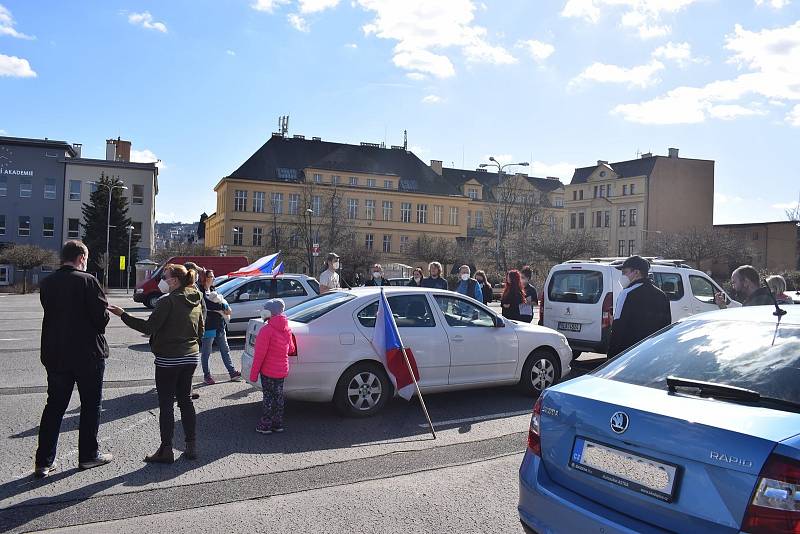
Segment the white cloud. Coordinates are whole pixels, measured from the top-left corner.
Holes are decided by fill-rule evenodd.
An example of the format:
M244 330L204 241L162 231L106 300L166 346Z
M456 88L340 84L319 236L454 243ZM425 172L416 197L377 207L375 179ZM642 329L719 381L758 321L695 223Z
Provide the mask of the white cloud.
M798 104L786 115L786 120L790 125L800 127L800 104Z
M787 203L783 203L773 204L771 207L775 209L783 211L788 210L792 210L796 209L800 207L800 203L796 202L791 202Z
M635 87L644 88L659 83L660 79L656 74L665 68L664 64L657 60L651 60L648 64L631 67L630 68L596 62L592 64L570 82L569 86L575 86L588 81L592 81L600 83L606 83L625 84L631 87Z
M17 77L36 77L37 73L32 69L28 60L14 56L8 56L0 53L0 76Z
M419 81L425 80L429 77L427 75L422 73L416 72L410 72L406 74L406 78L407 77L412 80Z
M530 175L542 177L557 177L566 180L571 178L574 173L574 170L579 166L573 163L564 162L552 163L547 163L539 161L532 161L530 167Z
M156 212L155 216L155 220L160 223L165 223L180 222L177 217L175 212Z
M714 204L725 205L740 204L744 202L744 199L741 197L728 195L720 193L714 193Z
M780 9L790 4L790 0L755 0L756 6L768 5L775 9Z
M669 42L659 47L652 53L652 57L667 60L674 61L682 66L695 62L701 62L701 60L697 59L692 56L691 46L688 42L678 43Z
M0 36L8 36L17 38L30 40L35 39L35 37L27 35L16 30L14 26L16 23L12 16L10 11L4 5L0 4Z
M257 0L251 4L251 8L255 10L269 13L273 13L276 8L282 5L285 5L289 3L289 0Z
M346 47L344 48L353 49L357 49L358 47L359 46L355 43L348 43L344 45Z
M299 8L301 13L306 14L321 12L327 9L335 8L339 4L340 0L298 0Z
M442 98L437 95L432 94L424 97L421 101L422 103L429 104L437 104L442 102Z
M305 18L297 14L293 13L287 16L287 19L292 27L301 32L307 33L311 30Z
M227 51L226 49L226 54L230 56L236 56L236 55L235 51L228 49Z
M727 36L725 48L732 53L729 62L746 72L732 79L718 80L701 87L678 87L652 100L640 103L617 106L614 111L630 121L646 124L675 124L704 122L708 117L728 119L741 116L764 114L752 105L753 98L761 98L774 102L800 102L800 20L791 25L779 28L750 31L737 24L733 33ZM794 124L795 115L786 118L790 124Z
M623 28L636 28L641 39L646 39L665 36L671 33L671 27L662 23L662 16L679 12L699 0L567 0L560 15L569 18L578 18L594 24L599 23L603 10L618 9L622 7L623 11L619 21Z
M441 52L445 49L459 49L470 63L510 64L517 61L505 48L487 42L487 29L473 24L476 5L470 0L454 0L435 2L424 0L407 0L400 2L393 0L358 0L358 5L365 10L374 13L374 19L362 28L366 35L374 35L379 38L395 41L393 63L402 69L441 78L452 77L456 72L450 57Z
M546 59L554 53L555 49L553 45L536 40L530 39L532 40L521 40L517 42L516 47L525 49L534 60L538 62L544 61Z
M140 150L132 149L131 151L130 158L131 162L146 163L156 163L156 166L162 171L168 167L149 149L144 149Z
M153 17L149 11L147 11L140 13L130 13L128 16L129 23L148 29L156 30L162 33L167 33L167 28L165 24L161 22L154 22Z
M1 135L5 136L9 134L8 133L6 130L0 129L0 135Z

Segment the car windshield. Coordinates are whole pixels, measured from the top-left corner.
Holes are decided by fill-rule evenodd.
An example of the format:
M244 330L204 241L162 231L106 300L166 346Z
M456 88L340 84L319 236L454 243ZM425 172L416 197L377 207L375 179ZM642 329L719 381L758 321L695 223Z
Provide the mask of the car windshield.
M800 402L800 325L778 325L774 322L759 322L690 320L674 324L659 335L647 339L595 371L593 376L660 389L667 389L666 377L673 376L754 390L762 396L780 399L796 403Z
M322 316L345 303L355 298L355 296L351 294L340 292L327 293L327 294L315 297L289 309L286 313L288 319L292 321L303 323L308 323Z
M551 302L563 302L587 304L597 303L603 291L603 273L599 271L587 270L571 270L554 271L548 286L548 297Z
M313 278L309 278L308 277L307 282L312 289L313 289L316 294L319 294L320 290L320 288L319 284L317 280Z
M226 294L231 290L236 287L244 281L248 279L247 277L235 277L224 281L223 283L218 286L215 286L216 291L220 294Z

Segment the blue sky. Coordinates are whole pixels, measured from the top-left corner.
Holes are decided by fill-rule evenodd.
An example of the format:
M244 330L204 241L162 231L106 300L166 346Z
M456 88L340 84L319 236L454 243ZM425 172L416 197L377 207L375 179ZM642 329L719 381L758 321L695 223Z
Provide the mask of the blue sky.
M715 223L784 220L784 208L797 203L800 192L800 0L513 0L479 2L468 0L331 0L121 1L0 0L0 135L60 139L84 144L84 156L102 158L105 138L120 136L132 141L138 160L162 160L157 211L159 220L196 220L201 212L215 210L213 187L268 139L280 115L290 114L290 132L334 141L402 143L406 128L410 147L422 160L441 159L449 166L473 168L492 155L508 161L531 160L530 174L558 176L568 183L574 167L636 158L638 151L666 155L668 147L679 147L681 156L716 160Z

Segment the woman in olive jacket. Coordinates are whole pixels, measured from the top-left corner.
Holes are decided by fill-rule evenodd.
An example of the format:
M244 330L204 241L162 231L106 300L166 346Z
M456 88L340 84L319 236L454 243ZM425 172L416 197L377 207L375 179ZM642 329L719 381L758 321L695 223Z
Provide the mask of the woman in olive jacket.
M155 358L155 379L159 402L159 417L161 444L155 453L145 458L145 462L170 463L174 462L173 441L174 419L174 400L176 399L180 410L186 445L184 455L188 460L197 458L196 439L196 415L191 398L192 379L198 362L201 340L204 329L201 303L203 297L195 287L196 273L180 265L169 264L164 269L159 287L166 296L158 300L155 308L147 320L133 317L117 306L109 306L109 311L120 317L127 326L150 336L150 346Z

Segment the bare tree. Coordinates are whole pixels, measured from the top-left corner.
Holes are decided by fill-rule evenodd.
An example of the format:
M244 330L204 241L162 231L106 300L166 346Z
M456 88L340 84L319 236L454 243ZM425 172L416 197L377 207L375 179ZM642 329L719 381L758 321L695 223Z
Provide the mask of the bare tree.
M494 236L491 244L488 240L481 240L481 248L487 257L493 258L496 268L499 272L505 272L511 264L526 263L532 256L538 233L545 227L543 208L547 203L547 198L522 175L510 175L498 186L493 189L495 199L500 201L490 211L490 219Z
M565 232L554 226L538 234L535 247L540 255L553 262L560 263L573 259L601 254L606 250L601 241L586 231L575 231Z
M27 293L27 285L28 271L47 264L52 264L56 262L56 257L53 251L32 245L12 245L0 251L0 263L5 263L13 265L19 270L23 271L23 294Z
M800 199L794 207L786 209L785 213L789 221L800 221Z
M218 256L219 252L202 244L196 243L178 243L176 242L165 248L159 249L154 252L152 256L152 260L161 263L173 257L182 256Z
M654 233L648 240L645 247L645 252L651 255L685 260L699 268L702 263L710 260L733 262L741 261L745 258L752 256L749 250L729 231L721 229L706 229L692 228L686 231L675 233Z

